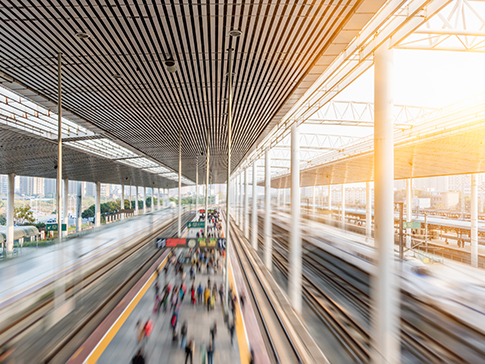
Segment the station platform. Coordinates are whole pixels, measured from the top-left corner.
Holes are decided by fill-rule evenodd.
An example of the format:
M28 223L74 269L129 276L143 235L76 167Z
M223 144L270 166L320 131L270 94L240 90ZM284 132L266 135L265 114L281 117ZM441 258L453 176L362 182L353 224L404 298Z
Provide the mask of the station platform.
M170 209L164 209L119 221L81 235L77 237L68 238L62 245L63 253L63 268L59 270L59 256L58 252L59 246L55 245L31 250L27 253L13 259L0 262L0 279L2 283L0 287L0 309L4 308L16 301L52 282L61 274L66 274L75 270L81 265L88 264L129 242L162 226L173 216L174 212Z
M195 345L193 363L201 363L211 339L211 330L217 323L217 332L214 342L214 363L249 363L252 354L256 363L269 363L268 357L250 300L244 301L244 308L240 303L239 294L246 290L237 261L231 260L229 271L229 282L233 292L237 297L235 316L229 311L229 323L235 322L235 327L232 346L229 325L224 319L224 308L219 295L213 310L208 311L206 305L198 302L194 305L191 301L191 287L194 282L196 291L199 283L205 288L210 280L211 287L215 282L218 288L224 282L221 270L210 274L203 266L201 272L197 272L194 280L190 280L190 264L184 264L186 293L180 305L177 324L178 340L173 342L171 321L173 312L169 304L167 310L155 311L155 281L162 292L166 284L178 285L182 283L181 274L175 275L174 265L169 265L168 250L150 271L146 273L90 336L78 349L69 360L68 364L91 363L114 363L129 362L141 349L147 363L185 363L185 348L181 347L180 330L185 321L188 330L186 344L193 338ZM152 332L145 342L139 343L137 323L143 324L151 319L153 326ZM168 273L164 274L163 269L168 264ZM181 248L174 255L179 256ZM155 268L161 272L158 276Z

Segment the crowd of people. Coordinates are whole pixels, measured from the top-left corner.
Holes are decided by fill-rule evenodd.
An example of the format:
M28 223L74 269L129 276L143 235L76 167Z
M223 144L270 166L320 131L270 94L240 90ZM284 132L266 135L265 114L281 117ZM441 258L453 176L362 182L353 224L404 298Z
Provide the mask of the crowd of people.
M223 237L222 228L222 222L220 221L219 214L216 212L208 214L207 235L208 238L218 238ZM200 237L204 237L204 229L202 229L196 233L196 237L198 238ZM205 216L206 215L202 214L199 217L199 221L205 221Z
M157 270L154 288L154 294L155 300L151 317L157 317L161 314L169 318L172 332L172 341L174 345L185 351L185 363L193 363L193 359L195 347L195 341L193 337L188 338L189 326L186 320L179 324L179 314L182 306L204 307L204 311L209 312L215 308L218 303L222 306L225 296L224 285L215 283L215 275L220 271L224 276L225 251L215 249L208 251L203 251L199 249L192 249L188 255L181 254L178 258L172 254L163 270L163 280L158 279L161 275ZM136 330L138 350L132 360L133 364L140 364L145 363L143 352L154 326L153 320L150 318L144 322L138 321L136 325ZM206 342L200 344L200 363L213 364L217 333L217 321L210 328ZM232 315L228 322L228 327L232 346L234 341L237 298L231 287L230 292L229 307ZM244 294L240 294L240 304L244 307ZM169 279L169 270L173 270L174 278ZM190 278L186 279L186 268L190 273ZM197 280L198 276L205 277Z

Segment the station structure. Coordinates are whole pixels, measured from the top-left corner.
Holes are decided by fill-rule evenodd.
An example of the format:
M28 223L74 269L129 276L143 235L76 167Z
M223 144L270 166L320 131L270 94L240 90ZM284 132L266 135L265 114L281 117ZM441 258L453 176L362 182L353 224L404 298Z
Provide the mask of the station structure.
M229 252L232 248L231 215L254 250L259 250L257 186L264 186L263 264L270 273L273 268L272 190L276 189L277 207L290 204L288 296L295 312L302 314L302 220L301 187L313 187L312 206L316 208L316 186L328 186L327 210L332 210L331 186L341 184L340 220L345 223L345 183L366 182L365 233L375 241L377 273L373 277L372 360L377 363L399 363L399 294L394 268L394 179L406 179L406 221L411 222L412 179L422 177L471 174L471 265L478 266L478 195L476 173L483 173L485 95L440 109L394 104L394 49L483 52L485 48L485 17L479 1L460 0L352 1L343 6L336 2L215 2L204 4L152 2L115 5L102 2L86 4L56 1L31 3L23 1L3 1L1 28L6 40L0 51L0 144L0 173L8 175L6 251L9 258L13 254L14 176L56 177L57 221L67 221L67 182L78 181L77 230L81 226L82 180L96 183L95 224L100 225L101 183L121 184L121 206L125 206L125 186L135 186L135 215L141 187L145 214L147 190L158 197L158 209L167 204L168 189L178 189L177 236L183 236L181 188L195 185L197 210L200 185L205 185L205 233L207 237L209 183L226 184L225 233ZM374 103L335 101L335 97L372 66L374 70ZM365 137L323 132L328 125L372 128L373 133ZM58 224L58 240L62 242L62 224ZM225 291L229 292L229 278L224 279ZM374 186L373 207L370 185ZM229 275L228 258L224 272Z

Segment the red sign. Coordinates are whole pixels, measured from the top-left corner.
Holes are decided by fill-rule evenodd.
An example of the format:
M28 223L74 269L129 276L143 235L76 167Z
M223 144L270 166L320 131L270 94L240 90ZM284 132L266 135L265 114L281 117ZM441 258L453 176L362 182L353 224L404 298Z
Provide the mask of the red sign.
M181 246L185 246L186 244L186 239L182 238L168 238L166 242L166 247L172 247Z

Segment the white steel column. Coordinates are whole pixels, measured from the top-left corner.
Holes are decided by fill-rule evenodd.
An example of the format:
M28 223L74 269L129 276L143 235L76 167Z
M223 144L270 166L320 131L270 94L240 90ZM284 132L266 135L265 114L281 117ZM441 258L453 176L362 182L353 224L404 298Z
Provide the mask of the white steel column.
M248 187L248 173L247 168L245 168L244 173L244 212L243 210L244 216L244 234L247 239L249 239L249 208Z
M240 226L239 213L239 193L240 195L239 184L240 176L239 173L236 177L235 188L235 221L238 226Z
M252 216L251 233L252 231L251 239L251 243L252 247L256 250L258 249L258 224L257 201L257 162L253 160L252 173Z
M300 172L299 135L299 131L295 123L291 129L291 220L290 241L289 264L289 294L291 302L296 312L301 312L302 304L301 284L302 260L301 234L300 217Z
M316 209L315 206L315 200L316 202L315 195L315 186L316 185L312 186L312 210L314 213Z
M79 181L77 183L77 199L76 220L76 232L80 232L82 229L82 202L83 182Z
M151 191L151 210L152 212L155 211L154 202L154 189L152 186Z
M195 211L196 221L198 221L198 191L199 193L198 188L199 188L198 183L198 160L196 157L196 180L195 197Z
M284 188L283 191L283 211L286 212L286 188Z
M138 197L138 186L135 186L135 215L138 215L139 214Z
M14 236L14 190L15 174L12 173L8 174L7 209L7 215L6 219L7 229L7 242L6 240L7 248L7 257L10 258L13 256Z
M372 216L371 212L372 207L371 192L370 182L366 182L366 223L365 221L366 227L366 237L371 239L372 235Z
M143 190L143 214L146 214L147 210L146 201L146 188L144 185Z
M374 107L375 111L374 132L374 152L375 170L374 199L374 232L375 246L377 250L377 270L373 277L372 294L373 303L372 352L371 358L374 363L393 364L400 362L400 346L398 337L399 317L399 292L396 286L394 270L394 214L393 193L394 171L393 122L393 50L388 50L388 45L384 44L374 54Z
M209 129L207 129L207 133L206 160L206 180L205 187L206 185L205 194L205 220L204 235L205 239L207 237L208 225L208 209L209 187L209 178L210 156L210 136ZM226 235L227 235L227 231L226 231ZM227 230L227 226L226 229ZM227 236L226 237L227 240Z
M101 190L101 183L96 181L95 188L95 227L99 227L101 224L101 214L100 210Z
M280 206L280 189L278 188L276 189L277 195L276 193L277 198L276 205L275 209L278 210Z
M408 222L412 222L412 179L407 179L406 182L406 206L407 212L406 221ZM411 234L411 229L406 229L406 247L410 249L412 247Z
M477 174L471 174L471 265L474 267L478 267L478 199L477 178Z
M344 229L345 229L345 197L345 186L343 183L341 186L341 228Z
M160 201L161 199L160 188L157 188L157 209L160 210L161 206L161 201Z
M266 150L265 155L265 214L264 225L265 247L264 259L266 267L270 272L272 269L272 232L271 209L271 187L270 164L270 150Z
M63 210L63 219L62 223L65 224L66 224L66 231L61 235L66 236L67 236L68 228L69 227L68 220L68 187L69 181L68 179L64 179L64 191Z
M177 235L180 239L182 230L181 223L182 206L181 203L181 191L182 185L181 181L182 173L182 163L181 154L182 150L181 143L181 130L179 130L179 150L178 181L178 235Z
M328 185L328 210L329 214L328 215L329 219L331 219L332 211L332 202L331 185Z
M125 192L124 188L124 184L122 182L121 187L121 195L120 206L120 210L124 209L124 197ZM125 218L125 214L124 213L120 213L121 217L121 219L123 219Z

